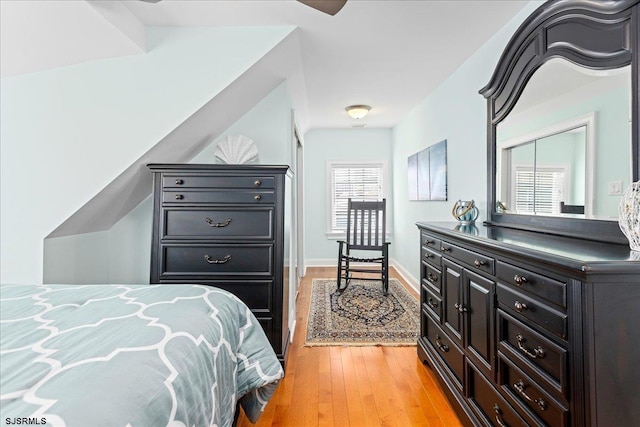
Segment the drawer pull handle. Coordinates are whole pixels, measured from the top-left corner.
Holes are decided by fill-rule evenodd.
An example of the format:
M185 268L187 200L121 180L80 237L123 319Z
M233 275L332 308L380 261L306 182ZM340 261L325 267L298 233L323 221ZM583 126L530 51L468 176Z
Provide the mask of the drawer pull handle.
M231 217L227 219L223 222L218 223L214 223L212 219L207 217L204 221L212 227L220 228L228 226L232 221Z
M522 303L518 301L515 301L514 305L517 312L521 312L527 309L528 309L528 307L526 303Z
M513 384L513 386L518 392L522 396L528 401L536 403L543 411L547 409L547 405L544 399L540 398L532 399L524 390L529 386L523 383L525 382L521 379L519 379L518 382Z
M480 268L478 267L484 266L488 263L485 261L476 259L474 262L475 267Z
M536 347L533 351L529 349L523 345L526 341L522 334L518 333L516 336L518 348L528 356L533 359L539 358L540 359L545 358L546 354L544 350L541 346Z
M497 403L495 403L493 407L493 409L496 415L496 421L499 427L508 427L508 425L503 421L501 416L502 412Z
M438 282L438 277L430 272L428 274L428 278L431 282L436 283Z
M446 252L451 251L451 248L449 247L441 246L440 250L443 252Z
M427 301L428 305L433 308L437 308L439 304L438 303L434 301L432 297L429 297Z
M433 240L426 240L425 243L427 245L431 245L435 244L435 241Z
M261 180L256 180L254 183L254 184L256 187L261 186L262 183Z
M461 313L463 313L468 311L466 307L465 308L462 304L456 303L455 302L454 307Z
M425 253L425 258L428 259L432 258L435 256L429 253L427 253L426 255Z
M526 283L527 283L527 278L516 274L514 277L514 280L517 285L520 286Z
M207 262L211 264L223 264L228 262L232 258L231 255L227 255L221 259L213 259L207 254L206 253L204 257Z
M175 182L176 185L181 185L185 182L181 179L176 179Z
M255 195L254 198L256 201L262 200L260 199L262 198L261 195L257 194L259 195Z
M443 352L447 352L449 351L449 347L445 344L444 344L440 341L440 337L439 334L436 334L435 338L436 342L436 344L441 351Z
M181 194L176 194L175 197L176 200L180 200L184 199L184 196Z

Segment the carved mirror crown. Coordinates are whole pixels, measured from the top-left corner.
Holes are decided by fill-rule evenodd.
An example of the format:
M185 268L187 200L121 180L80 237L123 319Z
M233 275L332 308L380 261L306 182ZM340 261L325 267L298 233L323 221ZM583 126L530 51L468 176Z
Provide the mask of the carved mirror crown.
M619 202L618 192L640 177L640 159L638 144L640 131L639 94L640 0L550 0L533 12L515 33L507 45L487 86L480 90L488 104L488 224L619 243L626 243L612 210ZM586 95L591 90L608 103L611 96L604 90L617 90L618 101L606 111ZM579 161L564 160L560 153L569 150L558 141L580 139L571 150ZM556 98L552 92L566 91L570 85L572 93ZM573 69L572 74L563 81L564 69ZM550 118L551 104L558 115ZM544 90L537 86L539 81L546 83ZM537 116L527 116L526 111L537 112ZM565 205L576 205L569 211L564 210ZM545 129L533 129L536 125ZM531 102L536 97L538 104Z

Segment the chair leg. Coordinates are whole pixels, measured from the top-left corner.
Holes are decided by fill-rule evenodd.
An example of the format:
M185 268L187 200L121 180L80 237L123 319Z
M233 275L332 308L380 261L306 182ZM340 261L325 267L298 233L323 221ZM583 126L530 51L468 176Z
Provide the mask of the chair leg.
M346 276L346 271L344 270L345 266L344 262L345 262L343 255L344 246L344 242L340 241L339 242L338 264L337 271L337 282L336 291L341 292L345 289L347 284L345 279L345 284L344 288L341 286L343 277Z
M337 291L340 292L341 288L342 267L342 261L340 258L342 257L339 257L338 261L337 272Z
M350 270L350 262L348 258L345 261L345 286L344 288L345 290L350 283L352 276L352 274Z
M385 296L388 294L389 280L388 259L388 254L386 250L384 252L383 262L382 265L383 293Z
M341 293L342 292L346 289L349 284L350 280L350 278L348 268L348 261L345 260L340 269L341 273L341 274L338 281L337 291ZM344 286L342 285L344 282Z
M385 297L388 293L388 273L385 267L383 265L382 276L382 287L383 295L385 295Z

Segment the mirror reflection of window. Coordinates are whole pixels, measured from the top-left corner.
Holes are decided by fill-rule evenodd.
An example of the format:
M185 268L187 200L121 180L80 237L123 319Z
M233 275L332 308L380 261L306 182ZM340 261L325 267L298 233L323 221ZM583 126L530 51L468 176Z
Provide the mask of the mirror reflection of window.
M514 108L496 128L496 176L498 208L504 212L609 219L616 217L620 196L608 192L609 182L622 181L623 186L631 182L631 127L630 114L631 75L629 66L614 70L596 71L584 69L559 58L547 62L534 73ZM515 163L519 150L534 152L531 158L521 162L519 175L515 173ZM526 179L530 180L528 194L524 189ZM529 149L520 148L525 143L533 144ZM580 148L580 140L586 141L585 149ZM564 173L563 184L559 180ZM531 169L527 171L527 162Z
M505 207L512 206L512 212L527 214L548 214L557 215L568 213L568 206L577 206L570 213L574 214L581 210L584 215L586 189L585 184L586 162L586 125L570 129L532 141L528 141L503 150L501 156L509 161L501 168L506 172L503 181L506 185L501 193L506 195L502 200Z

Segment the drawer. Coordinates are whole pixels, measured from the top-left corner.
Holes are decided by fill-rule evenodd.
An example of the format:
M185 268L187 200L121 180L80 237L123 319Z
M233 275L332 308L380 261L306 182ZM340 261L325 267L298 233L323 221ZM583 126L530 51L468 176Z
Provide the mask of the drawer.
M423 284L422 289L421 302L422 300L423 309L427 311L436 321L437 323L441 323L442 306L442 302L441 298L431 291L427 286Z
M163 205L177 205L197 203L220 204L249 204L253 205L266 204L274 204L275 196L274 191L269 191L257 190L253 191L247 190L209 190L211 191L189 189L184 191L177 190L163 191L162 196L162 201Z
M522 291L542 298L562 308L567 308L567 298L566 283L510 264L499 261L497 261L496 274L499 279L509 284L516 286Z
M513 289L508 286L498 282L497 291L498 304L503 308L513 312L517 316L521 316L539 325L553 334L567 340L567 315L556 310Z
M441 264L441 254L427 247L422 247L421 252L421 257L422 261L427 263L437 268L439 268Z
M206 175L174 174L165 173L162 177L162 184L163 188L253 188L260 188L271 189L275 188L275 178L272 176L228 176Z
M266 208L251 210L244 208L240 209L211 209L207 210L185 209L164 209L165 225L163 238L177 238L204 239L220 238L235 239L273 239L273 208Z
M464 356L462 352L435 323L433 319L423 311L423 322L425 322L425 337L438 354L444 361L450 370L460 391L462 391L462 384L464 368Z
M421 245L422 247L431 249L435 251L439 251L441 246L441 240L431 235L423 233L421 233Z
M502 309L498 309L498 350L516 365L537 381L545 384L545 389L554 390L566 399L568 396L568 353L566 349L558 345L506 313Z
M494 274L494 259L485 255L466 249L460 247L442 240L441 251L443 254L447 254L451 258L453 258L471 266L471 270L483 272L490 274Z
M435 293L441 294L442 290L442 275L440 270L427 263L422 263L422 270L423 268L422 277L422 281L428 285Z
M261 317L268 316L273 314L273 281L267 280L262 281L256 280L244 280L240 281L219 281L208 283L211 285L223 289L232 293L245 303L249 307L256 317Z
M481 416L484 420L486 424L496 426L505 426L512 427L528 425L520 416L512 406L508 403L479 371L470 363L468 363L469 394L468 398L472 406Z
M524 411L529 413L537 420L539 424L545 424L551 426L564 427L568 426L569 411L546 393L541 386L534 381L507 359L501 355L499 359L499 385L507 394L511 396Z
M273 244L258 245L238 244L236 245L162 245L162 252L163 261L162 278L167 279L177 275L201 276L205 277L212 276L271 276L273 261Z
M272 316L274 307L273 302L273 280L225 280L223 281L198 281L198 283L222 289L232 293L240 299L249 307L256 317L263 316ZM194 281L176 280L163 280L161 284L176 284L183 283L192 284Z

